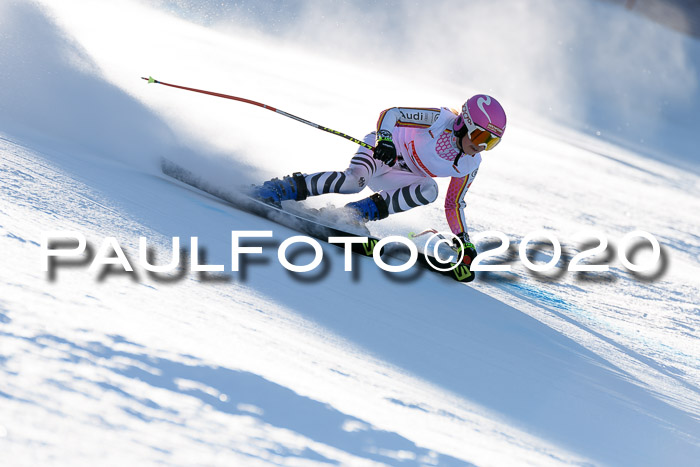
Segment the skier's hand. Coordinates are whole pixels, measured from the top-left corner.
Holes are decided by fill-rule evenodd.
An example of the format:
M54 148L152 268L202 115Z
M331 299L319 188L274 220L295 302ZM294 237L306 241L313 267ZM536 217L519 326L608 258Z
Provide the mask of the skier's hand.
M380 130L377 134L374 153L373 154L374 159L378 160L392 167L393 167L397 159L397 153L396 148L393 142L391 133L386 130Z
M477 256L477 252L474 245L470 241L468 233L464 232L456 235L456 237L453 241L453 247L459 254L464 253L462 260L462 262L468 266L470 266L473 260Z

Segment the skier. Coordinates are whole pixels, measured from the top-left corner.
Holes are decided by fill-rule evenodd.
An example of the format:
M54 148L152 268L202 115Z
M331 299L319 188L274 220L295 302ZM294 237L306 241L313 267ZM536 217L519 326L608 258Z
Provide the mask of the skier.
M464 253L463 262L469 265L478 252L470 241L464 215L464 197L476 176L481 159L480 152L493 149L500 141L506 126L506 114L496 98L480 94L467 99L460 112L446 108L416 108L394 107L381 112L377 124L377 129L365 137L364 142L375 146L374 152L361 145L345 171L327 171L308 175L299 173L267 181L254 189L252 195L265 202L277 205L286 200L302 201L308 197L328 193L357 194L367 186L376 192L370 196L346 205L358 219L366 222L384 219L389 215L432 203L438 198L438 186L433 177L451 177L444 204L447 221L456 238L454 244L456 250Z

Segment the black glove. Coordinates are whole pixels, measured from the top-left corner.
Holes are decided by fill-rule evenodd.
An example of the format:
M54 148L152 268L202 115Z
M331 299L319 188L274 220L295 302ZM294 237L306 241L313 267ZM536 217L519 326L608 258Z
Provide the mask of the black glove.
M473 260L477 256L477 252L474 245L470 241L468 233L464 232L456 235L456 237L453 241L453 247L459 254L464 253L463 257L462 262L468 266L470 266Z
M377 133L375 147L373 155L374 159L378 160L392 167L395 165L397 158L397 153L396 148L393 142L391 133L386 130L381 130Z

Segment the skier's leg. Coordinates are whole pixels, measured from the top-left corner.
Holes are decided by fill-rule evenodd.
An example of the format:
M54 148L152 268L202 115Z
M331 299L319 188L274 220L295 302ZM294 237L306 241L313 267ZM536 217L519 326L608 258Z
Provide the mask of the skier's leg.
M422 180L397 189L379 192L379 194L388 206L388 213L393 214L406 211L415 207L427 205L435 201L438 196L438 184L431 178L424 178Z
M308 175L299 173L284 177L280 180L276 178L265 182L262 186L254 188L252 195L262 200L276 204L286 200L293 200L300 201L305 199L309 196L315 196L328 193L335 193L348 194L360 192L366 185L369 180L378 175L390 171L389 167L373 159L371 152L364 147L360 146L357 152L353 157L348 168L344 171L330 171L320 172ZM370 133L365 138L365 142L371 145L374 141L374 133Z
M435 201L438 195L438 187L436 182L430 178L417 176L413 174L399 171L393 171L372 179L372 188L376 189L382 186L387 187L367 198L345 205L356 211L358 217L365 221L382 219L387 217L388 215L406 211L415 207L427 205Z
M386 171L388 167L374 159L370 151L361 146L358 151L351 160L348 168L343 172L335 171L321 172L305 176L305 182L309 196L314 196L327 193L336 193L347 194L358 193L364 189L370 179L371 179L377 174Z

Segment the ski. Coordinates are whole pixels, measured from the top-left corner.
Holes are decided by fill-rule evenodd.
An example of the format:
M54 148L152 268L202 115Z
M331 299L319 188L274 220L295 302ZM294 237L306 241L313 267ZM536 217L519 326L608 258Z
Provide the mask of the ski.
M229 191L213 186L187 169L163 157L161 161L161 170L163 174L210 195L233 208L250 213L274 222L327 243L330 237L367 237L367 242L351 244L352 252L363 256L372 257L374 253L374 249L380 239L367 234L351 232L325 224L322 219L312 219L312 213L296 213L258 200L236 191ZM416 264L424 268L450 278L459 282L471 282L475 276L466 264L440 263L433 257L423 252L419 251ZM445 270L434 269L433 264L442 264ZM340 248L346 248L341 244L331 244Z

